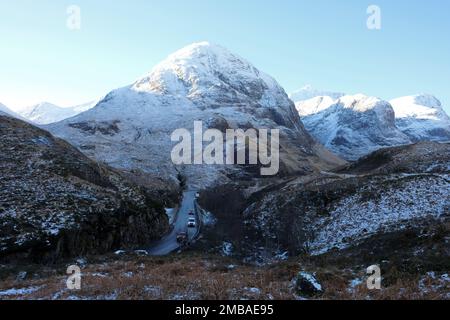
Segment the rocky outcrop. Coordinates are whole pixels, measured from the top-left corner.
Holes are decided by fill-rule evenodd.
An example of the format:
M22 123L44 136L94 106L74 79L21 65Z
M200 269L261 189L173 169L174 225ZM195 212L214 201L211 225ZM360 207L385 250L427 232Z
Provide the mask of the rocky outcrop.
M293 280L293 286L296 294L302 297L318 297L324 293L322 286L318 281L314 275L306 272L301 271L303 272L299 272Z
M19 120L8 117L0 116L0 143L2 151L0 155L0 258L13 257L41 260L50 260L62 257L102 253L119 248L130 248L147 244L163 235L168 230L168 220L161 201L153 191L135 183L119 172L89 159L66 142L55 138L49 133Z

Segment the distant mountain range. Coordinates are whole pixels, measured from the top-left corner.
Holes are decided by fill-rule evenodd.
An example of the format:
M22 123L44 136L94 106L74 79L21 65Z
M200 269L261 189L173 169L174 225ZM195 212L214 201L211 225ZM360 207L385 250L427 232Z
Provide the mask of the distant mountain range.
M47 102L43 102L36 105L31 106L18 111L18 114L24 118L36 124L44 125L57 122L77 115L95 106L96 102L91 102L84 104L72 107L64 108Z
M346 160L355 160L380 148L413 143L421 141L450 141L450 118L445 112L439 100L435 96L423 94L394 99L390 102L360 94L352 96L337 92L318 90L308 85L288 95L293 102L307 131L324 146ZM164 75L158 74L158 69L149 76L136 82L130 89L135 92L157 91L165 86L165 95L179 98L182 94L190 101L195 97L195 103L213 107L221 103L221 98L226 103L232 101L229 91L224 96L216 96L216 101L205 95L207 91L204 87L209 83L219 84L203 70L196 70L198 79L210 79L204 83L196 82L190 92L170 75L170 67L174 68L173 73L177 73L178 68L186 68L187 76L191 76L197 61L191 59L191 68L173 54L167 61L157 67L164 70ZM44 102L15 112L0 103L0 112L6 113L14 117L40 125L50 125L76 116L95 107L98 102L92 102L77 106L65 108L46 102ZM222 70L217 74L240 74L229 66L237 61L220 61L221 68L230 68L226 71ZM225 94L226 89L219 86L215 91L222 90ZM214 86L212 86L207 89L210 96ZM213 117L222 116L220 112L215 112ZM246 62L248 69L255 68ZM117 112L110 114L118 119ZM109 95L117 93L118 89ZM227 110L228 118L231 113ZM171 117L167 114L167 121ZM279 90L284 90L277 85ZM224 54L219 55L222 59Z
M320 142L335 153L348 160L355 160L375 150L385 147L409 144L420 141L450 141L450 119L443 109L438 99L430 95L423 95L411 96L395 99L390 102L384 101L378 98L362 95L346 96L339 93L323 93L308 86L301 90L302 94L294 94L290 96L300 100L295 100L296 108L307 130Z

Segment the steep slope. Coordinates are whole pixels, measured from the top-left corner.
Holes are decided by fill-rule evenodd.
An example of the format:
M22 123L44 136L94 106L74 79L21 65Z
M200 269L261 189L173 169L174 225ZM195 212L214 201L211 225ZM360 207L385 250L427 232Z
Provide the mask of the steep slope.
M132 248L138 245L145 245L158 238L168 229L168 221L160 201L152 191L134 184L120 173L89 159L64 141L55 138L47 132L22 121L0 115L0 144L3 151L0 156L0 257L19 257L38 260L108 252L118 248Z
M332 99L332 100L336 100L344 96L346 94L335 92L318 90L309 85L306 85L298 90L293 92L289 95L290 99L295 103L312 99L318 97L328 97Z
M432 95L417 95L415 96L409 96L395 99L390 102L393 107L396 114L396 123L399 129L407 135L414 141L450 141L450 118L443 109L440 101Z
M343 162L319 145L305 130L292 103L284 91L273 78L259 71L248 62L219 46L204 42L191 45L173 54L153 69L150 74L129 86L110 93L92 109L76 117L48 127L53 133L68 140L89 155L119 168L139 168L162 177L174 179L181 174L187 176L189 182L202 186L229 179L253 177L255 171L252 167L199 165L174 167L170 158L171 151L174 144L170 139L173 131L184 127L192 132L194 121L203 121L204 129L212 128L221 130L259 128L280 129L281 167L281 174L314 172L317 167L330 167Z
M258 244L275 253L287 250L292 254L304 252L316 255L331 251L354 247L369 240L373 243L389 234L400 234L410 230L423 230L432 225L441 226L450 220L450 144L428 143L422 143L415 145L389 148L375 152L336 174L328 172L309 180L292 181L276 186L256 196L244 212L247 231Z
M328 148L343 158L350 160L355 160L379 148L410 143L410 139L397 128L395 124L395 115L392 106L387 102L380 99L359 94L354 96L345 96L330 104L331 100L327 98L321 97L297 105L300 114L306 114L301 118L306 128L316 139Z
M368 173L372 174L395 173L406 173L410 174L423 173L436 173L450 171L450 143L426 142L420 142L415 144L380 149L360 159L356 162L350 164L339 169L339 173L356 174L361 174Z
M36 124L43 125L49 124L61 121L70 118L90 109L97 103L93 102L81 105L67 108L60 107L50 103L46 102L41 103L24 109L19 112L21 116Z

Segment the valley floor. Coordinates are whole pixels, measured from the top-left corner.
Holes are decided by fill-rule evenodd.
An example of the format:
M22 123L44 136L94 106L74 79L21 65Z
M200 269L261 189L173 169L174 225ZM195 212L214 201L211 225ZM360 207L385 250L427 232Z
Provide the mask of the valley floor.
M449 225L435 227L419 234L411 231L382 236L353 249L333 252L317 257L300 256L276 263L259 267L241 263L238 259L190 251L163 257L140 256L138 252L134 254L117 254L106 256L96 256L52 266L33 265L19 266L10 263L0 266L0 299L104 300L196 300L200 299L229 300L253 299L264 300L279 299L294 300L307 298L296 291L293 280L300 271L305 271L315 276L324 289L323 294L313 298L321 299L450 299L449 254ZM66 267L73 263L82 266L82 285L79 291L66 290ZM380 265L382 272L382 290L368 290L366 285L368 276L366 272L367 267L376 263Z

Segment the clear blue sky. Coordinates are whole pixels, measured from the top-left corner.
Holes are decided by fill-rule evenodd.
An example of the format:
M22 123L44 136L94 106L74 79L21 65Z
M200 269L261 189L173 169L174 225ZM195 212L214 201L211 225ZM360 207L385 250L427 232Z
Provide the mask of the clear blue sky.
M205 40L220 44L254 63L257 67L273 76L290 92L307 83L317 88L352 93L364 93L388 99L422 92L436 94L450 112L450 1L444 0L412 1L408 0L309 0L194 0L190 1L180 0L70 0L0 0L0 101L14 108L44 100L67 106L92 100L107 93L111 90L131 83L172 52L190 43ZM382 30L376 31L366 29L367 7L371 4L377 4L382 10ZM81 8L81 31L70 31L66 26L66 8L74 3Z

